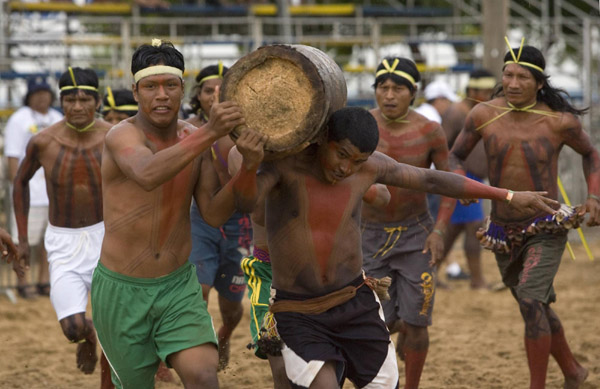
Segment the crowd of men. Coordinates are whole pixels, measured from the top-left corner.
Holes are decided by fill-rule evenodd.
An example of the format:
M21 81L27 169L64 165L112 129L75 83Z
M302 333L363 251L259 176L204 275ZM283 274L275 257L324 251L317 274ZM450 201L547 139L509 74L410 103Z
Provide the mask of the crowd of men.
M485 288L478 243L493 251L505 285L512 291L523 318L531 388L544 388L550 354L558 363L565 378L565 388L579 388L589 373L572 355L559 318L549 305L557 299L553 286L569 231L587 219L588 226L600 225L600 156L577 118L586 111L572 106L563 92L550 84L541 51L523 44L506 52L501 81L484 71L472 72L462 102L438 85L425 92L429 107L412 110L422 78L413 60L400 57L383 58L374 75L375 109L345 107L330 115L319 139L298 153L263 162L267 136L249 127L233 142L227 133L245 124L244 111L235 101L219 101L219 90L228 69L220 63L204 68L197 76L191 100L192 116L187 122L180 119L184 90L184 55L171 44L157 40L137 48L132 57L132 90L107 90L103 100L95 71L71 66L59 77L59 101L64 116L51 117L52 88L40 80L31 81L21 118L7 124L7 154L10 158L15 220L14 238L1 229L2 257L12 262L20 280L25 278L32 246L47 254L49 286L41 275L37 292L48 293L65 337L76 346L77 366L86 375L94 372L101 344L102 388L152 388L156 379L171 380L169 368L173 368L186 388L218 388L217 372L228 367L231 335L243 315L242 301L247 285L251 306L250 343L258 357L269 360L275 388L339 388L347 378L357 387L399 388L398 357L404 364L404 388L418 388L427 355L438 276L437 271L459 233L465 231L465 250L473 288ZM572 207L558 203L557 176L558 155L565 144L581 155L589 194L584 204ZM206 306L211 288L216 290L223 325L216 332ZM477 199L492 199L491 214L484 227L482 209ZM441 195L434 221L425 193ZM34 201L35 182L45 183L46 203ZM27 298L31 292L20 281L19 294ZM85 316L90 293L93 317ZM46 102L41 109L36 94Z

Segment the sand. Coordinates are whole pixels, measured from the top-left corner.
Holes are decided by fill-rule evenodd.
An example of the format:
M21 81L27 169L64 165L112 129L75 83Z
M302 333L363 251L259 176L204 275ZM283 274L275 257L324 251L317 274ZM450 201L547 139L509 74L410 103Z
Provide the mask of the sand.
M450 290L438 290L434 312L434 323L430 330L430 350L421 381L421 388L526 388L528 384L528 372L523 342L523 324L516 304L508 291L494 292L469 290L468 281L453 281ZM0 388L52 389L99 388L99 368L92 375L85 375L77 370L75 360L75 347L64 338L48 298L39 298L33 301L20 300L14 305L3 295L0 300ZM577 260L573 261L565 254L555 285L559 300L553 307L561 319L572 349L579 361L590 370L589 378L582 388L600 388L600 239L591 244L597 257L595 261L588 261L582 247L574 244ZM248 300L245 298L246 311L242 321L233 336L230 366L219 374L220 388L272 388L268 363L257 358L245 347L249 340ZM558 365L551 359L546 383L548 388L562 388L563 379ZM500 280L494 258L486 251L483 260L486 277L491 284ZM220 321L214 292L208 302L217 329ZM156 389L182 388L181 384L157 383ZM453 255L464 263L461 251L454 250ZM399 361L401 382L403 382L403 363ZM599 234L597 229L590 231L591 236ZM344 388L352 388L347 382Z

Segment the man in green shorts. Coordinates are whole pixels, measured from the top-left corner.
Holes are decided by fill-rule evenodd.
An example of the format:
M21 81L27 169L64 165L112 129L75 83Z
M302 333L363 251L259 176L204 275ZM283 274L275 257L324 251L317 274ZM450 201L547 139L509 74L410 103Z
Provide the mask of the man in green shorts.
M240 172L217 193L218 180L211 166L210 145L217 139L245 122L240 109L234 102L214 103L209 122L199 129L177 119L184 92L182 75L184 70L183 56L172 44L154 40L152 45L142 45L133 54L132 67L135 83L132 87L139 109L136 115L117 124L107 133L102 166L103 205L106 229L100 260L93 277L92 288L93 317L100 343L112 368L112 380L117 388L151 388L154 384L154 374L161 360L175 369L185 387L218 388L217 369L218 357L214 329L192 264L187 261L191 249L189 207L193 196L204 219L211 225L218 226L229 218L237 206L243 209L255 200L256 186L256 169L261 158L265 137L248 129L238 140L238 146L244 158Z

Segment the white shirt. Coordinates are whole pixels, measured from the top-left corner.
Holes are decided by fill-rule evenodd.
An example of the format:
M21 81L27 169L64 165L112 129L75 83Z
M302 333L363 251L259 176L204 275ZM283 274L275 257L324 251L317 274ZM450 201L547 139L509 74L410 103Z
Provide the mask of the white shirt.
M4 152L6 157L10 157L17 158L21 162L25 156L27 145L33 135L59 121L64 117L61 113L53 109L49 109L48 114L43 114L35 111L28 107L22 107L15 112L9 119L5 127L4 146ZM46 186L43 167L34 174L29 183L30 193L30 206L34 207L39 206L48 206L49 203L46 190Z
M428 103L424 103L415 109L415 111L424 116L429 120L432 121L436 122L441 125L442 120L441 116L435 107Z

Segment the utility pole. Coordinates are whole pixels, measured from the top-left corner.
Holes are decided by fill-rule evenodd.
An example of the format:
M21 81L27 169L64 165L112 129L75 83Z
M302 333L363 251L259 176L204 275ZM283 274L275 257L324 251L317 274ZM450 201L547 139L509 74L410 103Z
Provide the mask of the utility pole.
M507 49L504 39L507 30L509 17L509 0L482 0L483 21L482 22L484 51L483 60L483 67L493 73L499 80L501 76L503 63L502 59Z

